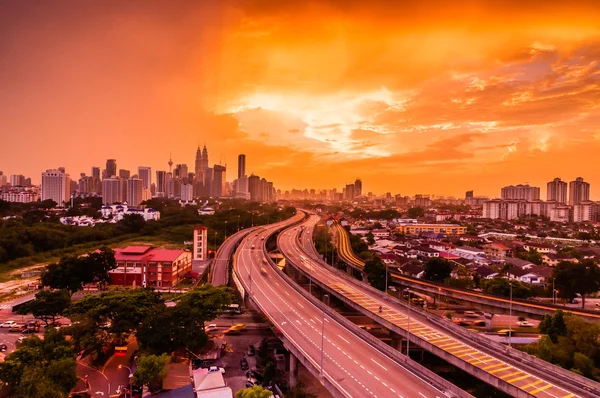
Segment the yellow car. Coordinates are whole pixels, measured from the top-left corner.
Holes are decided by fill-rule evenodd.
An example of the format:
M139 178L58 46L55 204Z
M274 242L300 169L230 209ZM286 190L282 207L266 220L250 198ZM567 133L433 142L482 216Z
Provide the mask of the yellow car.
M247 330L245 329L247 328L245 324L237 324L233 326L229 329L241 330L239 331L243 330Z

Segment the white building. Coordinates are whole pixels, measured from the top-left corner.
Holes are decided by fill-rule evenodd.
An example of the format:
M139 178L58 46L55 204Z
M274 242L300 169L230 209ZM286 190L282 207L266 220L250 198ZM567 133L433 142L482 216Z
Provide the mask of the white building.
M182 184L181 187L181 201L187 202L191 202L193 199L193 185L191 184Z
M598 206L595 202L589 201L582 201L577 204L573 205L573 222L582 222L597 221L598 213Z
M121 182L119 178L106 178L102 180L102 194L103 204L111 205L115 203L121 202Z
M108 218L112 216L112 220L116 222L121 220L125 214L138 214L142 216L145 221L154 220L160 220L160 212L156 210L149 208L139 209L133 208L129 208L127 204L121 205L103 206L100 211L103 218Z
M207 260L208 233L208 228L203 226L198 226L194 228L193 237L193 260Z
M62 205L70 199L70 179L68 174L66 174L64 168L60 168L58 169L50 169L42 173L42 183L41 188L42 192L41 197L42 201L50 199L57 203L58 205Z
M39 193L33 190L21 191L15 191L11 190L11 191L4 193L0 194L0 199L4 201L9 202L25 203L34 202L38 201L39 197Z

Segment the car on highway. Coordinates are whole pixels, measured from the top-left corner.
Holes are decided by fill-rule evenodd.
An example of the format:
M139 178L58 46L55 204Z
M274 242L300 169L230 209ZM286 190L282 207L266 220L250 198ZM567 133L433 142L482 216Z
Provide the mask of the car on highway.
M255 249L255 245L253 245L255 244L251 245L251 249L254 250Z
M247 360L244 356L244 358L242 358L240 362L241 370L244 371L248 370L249 369L249 365Z
M240 323L235 325L234 324L231 328L233 329L240 330L246 330L247 328L248 327L244 324Z
M231 327L223 332L225 333L223 334L230 335L237 335L241 334L241 330L237 329L233 327Z
M17 324L17 322L12 320L10 320L5 322L1 324L0 323L0 328L8 328L12 327Z
M478 314L476 312L472 311L465 311L464 314L465 317L474 318L478 317Z
M521 327L531 327L535 326L531 323L525 320L523 321L518 321L517 324Z
M213 332L218 330L217 324L210 324L205 327L205 332Z
M267 268L261 267L260 269L260 273L263 275L267 276L268 274L267 270L265 269Z
M475 320L477 321L473 321L473 326L484 327L486 326L486 321L484 320Z
M497 334L500 336L505 336L514 335L514 331L512 331L508 329L502 329L497 332Z

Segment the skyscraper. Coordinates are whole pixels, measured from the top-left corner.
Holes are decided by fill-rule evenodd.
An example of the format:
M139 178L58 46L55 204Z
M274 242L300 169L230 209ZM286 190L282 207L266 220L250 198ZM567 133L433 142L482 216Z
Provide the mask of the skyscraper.
M138 169L138 175L141 180L142 180L142 184L143 188L150 189L152 184L151 172L151 168L149 167L143 166L139 166Z
M355 185L353 184L347 184L345 188L345 199L348 200L353 200L355 196Z
M589 201L590 187L590 183L584 182L583 178L579 177L576 180L569 183L569 205L573 206L578 204L583 201Z
M204 196L211 197L213 196L213 191L212 193L213 185L213 169L211 168L207 168L203 171L204 177Z
M131 177L131 173L130 170L120 169L119 170L119 178L122 178L127 179Z
M101 175L100 173L101 173L100 167L92 167L91 172L91 177L96 179L100 179Z
M103 204L110 205L121 201L121 180L118 178L105 178L102 182L102 196Z
M114 177L112 176L117 176L117 167L116 160L114 159L108 159L106 163L106 177L109 178Z
M143 184L142 179L134 177L127 179L127 202L129 206L138 206L142 201Z
M238 157L238 180L243 178L246 175L245 170L245 165L246 159L245 154L240 154Z
M198 145L195 157L194 169L195 177L197 181L202 181L202 172L201 167L202 153L200 148Z
M362 196L362 182L360 179L356 179L355 183L354 184L354 197L357 197Z
M167 172L165 171L156 171L156 196L161 197L166 197L166 193L168 189L166 176Z
M567 183L562 181L560 178L556 178L552 181L547 183L547 201L555 201L561 204L567 204Z
M207 150L206 145L204 145L201 156L200 170L203 174L209 167L208 166L209 163L208 154Z
M512 186L514 185L503 187L501 190L501 198L507 200L525 200L530 201L539 200L540 196L540 188L527 185L518 184L520 185Z
M221 165L214 165L213 170L213 182L212 197L221 197L225 195L226 167Z
M466 191L465 197L466 199L473 198L474 196L474 191L472 190L468 191Z
M46 172L42 173L42 183L41 188L42 192L41 197L41 201L51 199L60 206L62 206L64 202L68 201L70 197L70 180L69 175L65 173L64 168L60 169L54 169L46 170Z

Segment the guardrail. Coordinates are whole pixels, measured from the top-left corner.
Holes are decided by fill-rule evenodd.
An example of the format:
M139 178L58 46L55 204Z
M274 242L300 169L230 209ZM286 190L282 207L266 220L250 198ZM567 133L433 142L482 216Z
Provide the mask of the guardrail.
M384 353L390 358L406 368L407 370L412 369L412 373L421 375L423 380L440 389L445 390L448 396L466 398L474 397L430 370L424 367L360 328L337 312L317 299L297 284L288 276L279 269L274 262L269 261L270 264L276 271L292 288L333 319L361 339L365 341L378 350ZM295 264L289 258L288 262Z
M600 383L594 381L542 360L536 357L473 333L431 314L418 307L410 306L410 311L416 313L437 325L452 336L461 340L466 340L466 344L470 343L482 351L493 356L503 355L502 359L515 366L525 368L534 375L542 373L545 379L560 384L566 384L570 387L574 386L584 394L593 394L589 396L600 396ZM409 309L409 304L376 289L369 285L355 279L318 259L314 258L329 270L350 283L357 285L376 295L381 299L388 302ZM411 334L411 340L418 337Z
M243 238L243 236L247 235L260 228L260 226L255 226L257 227L252 227L238 231L232 235L221 244L214 256L213 260L210 264L209 271L207 277L208 281L212 281L213 268L214 268L216 260L218 260L221 253L227 243L237 239L241 241L240 234ZM240 242L237 242L233 248L234 250ZM228 280L229 273L227 271L227 278ZM226 279L226 283L229 281Z

